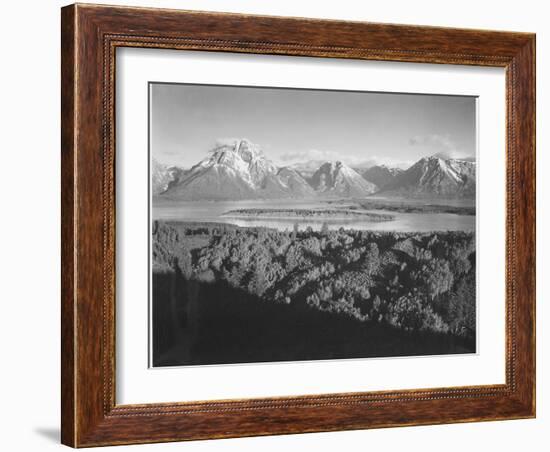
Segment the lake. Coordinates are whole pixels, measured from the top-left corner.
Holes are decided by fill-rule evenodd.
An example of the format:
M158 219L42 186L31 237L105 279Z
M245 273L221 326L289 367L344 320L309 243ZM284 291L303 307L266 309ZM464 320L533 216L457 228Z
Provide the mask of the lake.
M315 230L320 230L324 222L328 224L329 229L337 229L341 227L362 230L412 232L421 232L450 230L471 231L475 230L475 216L444 213L405 213L383 210L372 210L368 212L376 213L386 213L395 217L393 221L374 222L364 218L332 219L326 219L268 218L264 219L230 218L221 215L231 210L260 208L265 209L325 209L329 207L344 207L354 203L350 200L335 204L333 199L330 204L325 200L264 200L242 201L176 201L159 198L153 198L152 219L157 220L228 223L244 227L266 227L281 230L292 230L296 222L301 228L311 227ZM424 201L392 198L387 202L406 202L412 204L424 203L454 205L471 205L472 201L456 200L445 201L437 200ZM373 197L368 199L384 200L384 198Z

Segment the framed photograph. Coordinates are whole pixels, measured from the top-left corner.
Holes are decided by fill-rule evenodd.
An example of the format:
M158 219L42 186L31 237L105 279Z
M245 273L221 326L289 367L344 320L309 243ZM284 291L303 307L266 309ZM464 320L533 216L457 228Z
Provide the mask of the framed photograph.
M62 8L62 443L78 447L523 418L535 417L535 38L534 34L75 4Z

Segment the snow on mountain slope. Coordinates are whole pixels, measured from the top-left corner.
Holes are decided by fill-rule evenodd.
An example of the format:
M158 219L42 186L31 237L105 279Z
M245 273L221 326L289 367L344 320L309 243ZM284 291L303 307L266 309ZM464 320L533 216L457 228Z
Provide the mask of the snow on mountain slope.
M295 166L279 167L265 157L260 147L246 139L230 139L218 142L206 157L188 171L164 166L153 160L151 177L154 194L173 199L184 200L235 200L258 199L300 199L318 197L364 197L376 192L388 196L467 198L475 198L475 162L455 159L445 159L435 156L422 158L405 171L380 165L365 170L363 175L340 161L322 163L307 180Z
M256 199L300 198L313 195L313 191L308 188L307 181L296 172L289 169L280 169L271 161L266 158L258 146L245 139L236 139L219 142L206 158L193 167L185 178L169 187L163 195L167 197L184 200L231 200Z
M312 186L318 194L330 196L361 197L374 193L378 188L374 185L366 180L353 169L339 161L335 162L326 162L314 173L310 181Z
M397 176L394 181L385 186L380 192L381 194L417 197L434 196L454 198L458 197L475 198L475 162L451 159L445 160L434 156L421 159L407 170Z
M304 197L311 197L315 195L315 192L311 186L303 176L297 171L288 167L280 168L277 174L278 176L288 188L294 196L299 198Z
M186 175L187 171L182 168L162 164L153 158L151 162L151 188L153 195L157 195L166 191L171 185L180 180Z

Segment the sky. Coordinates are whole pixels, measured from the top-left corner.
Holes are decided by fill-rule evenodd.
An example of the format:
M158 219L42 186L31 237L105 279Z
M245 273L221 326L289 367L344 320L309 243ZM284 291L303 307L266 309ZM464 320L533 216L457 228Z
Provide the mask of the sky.
M261 147L265 156L281 166L313 161L339 160L356 167L384 164L405 168L423 157L436 154L444 157L475 158L476 138L476 97L316 90L152 83L150 87L150 141L152 156L161 163L189 168L207 156L218 140L233 138L246 138Z

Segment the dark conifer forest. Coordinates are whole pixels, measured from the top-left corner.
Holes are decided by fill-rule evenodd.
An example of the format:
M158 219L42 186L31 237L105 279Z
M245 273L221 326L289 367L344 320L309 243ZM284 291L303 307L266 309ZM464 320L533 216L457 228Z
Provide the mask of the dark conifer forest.
M296 227L289 231L235 226L228 224L155 221L152 226L153 366L235 363L446 354L475 352L476 311L475 296L476 249L474 233L457 231L424 233L363 231L350 229L329 230L327 226L318 231Z

